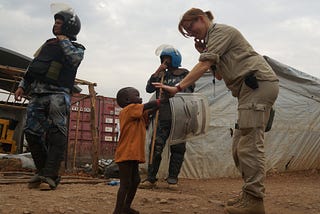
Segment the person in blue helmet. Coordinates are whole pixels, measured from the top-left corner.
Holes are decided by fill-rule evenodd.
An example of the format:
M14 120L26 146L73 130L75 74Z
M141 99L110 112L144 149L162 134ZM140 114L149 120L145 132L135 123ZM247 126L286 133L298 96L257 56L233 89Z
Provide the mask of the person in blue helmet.
M180 68L182 59L180 52L176 49L170 46L163 48L160 54L160 60L161 64L148 80L146 87L146 92L151 93L156 92L156 97L159 98L160 94L160 90L154 87L152 83L161 81L162 74L164 75L163 84L173 86L180 82L189 72L186 68ZM148 189L156 187L157 175L162 158L162 153L171 130L171 125L172 117L170 105L169 103L162 105L159 109L159 116L158 125L156 129L156 137L154 147L153 160L149 160L147 178L138 187ZM178 183L178 176L184 160L184 156L186 149L186 143L182 141L182 143L170 146L170 159L168 176L166 180L170 188L176 188ZM194 84L181 91L183 92L192 93L194 90ZM153 139L151 139L149 151L151 151L151 147ZM164 93L160 96L169 96Z

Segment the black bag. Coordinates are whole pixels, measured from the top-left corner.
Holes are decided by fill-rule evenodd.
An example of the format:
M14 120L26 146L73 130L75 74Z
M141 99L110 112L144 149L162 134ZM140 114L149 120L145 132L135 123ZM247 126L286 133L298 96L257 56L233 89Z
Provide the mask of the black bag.
M51 59L47 59L47 60L35 58L30 64L28 68L28 70L32 75L39 76L44 76L47 72L50 66Z

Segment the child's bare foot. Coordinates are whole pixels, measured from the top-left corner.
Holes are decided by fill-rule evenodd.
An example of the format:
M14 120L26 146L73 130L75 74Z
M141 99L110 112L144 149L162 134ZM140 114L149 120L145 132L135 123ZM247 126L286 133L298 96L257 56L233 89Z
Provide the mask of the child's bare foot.
M140 212L134 209L130 208L128 214L140 214Z

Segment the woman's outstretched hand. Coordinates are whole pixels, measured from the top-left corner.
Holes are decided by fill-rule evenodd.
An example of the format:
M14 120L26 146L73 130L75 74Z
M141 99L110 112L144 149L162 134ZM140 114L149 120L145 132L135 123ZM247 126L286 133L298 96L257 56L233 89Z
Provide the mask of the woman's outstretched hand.
M163 84L158 82L153 82L155 83L151 83L155 86L153 87L160 88L161 88L166 91L172 96L173 96L178 92L178 88L174 86L170 86L166 85Z

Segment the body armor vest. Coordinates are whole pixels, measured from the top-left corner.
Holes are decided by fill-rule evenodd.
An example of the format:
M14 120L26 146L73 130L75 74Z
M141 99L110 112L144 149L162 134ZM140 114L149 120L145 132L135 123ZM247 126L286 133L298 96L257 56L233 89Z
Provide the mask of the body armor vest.
M46 43L42 46L38 56L36 56L30 64L28 70L26 74L26 78L36 79L47 83L67 88L72 89L76 75L77 70L78 66L75 67L68 63L61 47L58 40L54 39L46 40Z

